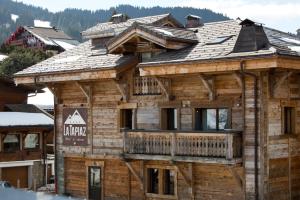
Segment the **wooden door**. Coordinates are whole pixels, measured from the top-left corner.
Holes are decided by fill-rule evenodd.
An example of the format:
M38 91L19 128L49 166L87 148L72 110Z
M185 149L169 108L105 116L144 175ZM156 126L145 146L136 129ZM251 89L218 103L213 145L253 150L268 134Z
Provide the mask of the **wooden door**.
M20 188L28 188L28 167L26 166L22 166L24 167L18 167L2 168L2 180L4 181L8 181L12 186L17 187L18 179L20 180Z
M101 173L101 167L90 166L88 170L88 179L89 185L88 183L89 195L89 199L92 200L101 200L101 194L102 196L101 189L102 191Z

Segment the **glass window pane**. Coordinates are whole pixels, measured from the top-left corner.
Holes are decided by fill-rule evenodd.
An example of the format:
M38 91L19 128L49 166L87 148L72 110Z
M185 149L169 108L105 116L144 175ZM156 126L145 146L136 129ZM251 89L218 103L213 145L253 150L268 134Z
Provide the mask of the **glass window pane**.
M218 127L219 125L219 130L222 130L230 128L228 121L228 109L219 109L219 113L218 114L219 122Z
M170 170L163 170L164 176L164 194L167 195L174 195L174 185L175 175L174 171Z
M216 128L216 116L217 112L216 109L206 109L206 111L204 113L205 117L204 115L204 123L205 121L203 128L204 126L204 130L216 130L217 126Z
M3 142L3 150L7 152L16 151L20 150L20 148L19 135L13 134L7 134L4 139Z
M90 170L90 186L93 187L100 187L100 168L91 167Z
M154 168L150 168L146 171L148 171L148 193L151 193L158 194L158 190L159 178L159 170Z
M39 139L38 134L27 134L24 141L24 148L30 149L35 148L37 148L39 145Z

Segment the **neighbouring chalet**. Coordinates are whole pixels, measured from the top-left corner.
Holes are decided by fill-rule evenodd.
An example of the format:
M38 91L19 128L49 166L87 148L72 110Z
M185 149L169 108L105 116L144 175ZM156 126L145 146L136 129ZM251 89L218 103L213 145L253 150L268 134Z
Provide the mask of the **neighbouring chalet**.
M144 199L203 199L207 200L300 199L300 76L300 39L293 35L266 27L249 20L230 20L203 24L200 17L191 15L187 17L187 29L169 14L125 20L124 15L114 15L112 22L101 23L81 33L88 40L79 46L26 69L16 74L15 81L19 84L44 85L50 88L55 95L55 119L58 192L95 200Z
M30 48L37 49L48 52L51 52L55 54L68 50L79 44L79 42L67 35L61 30L55 27L37 27L23 26L19 26L16 31L9 36L4 43L4 44L8 45L19 46L26 48Z
M31 188L32 189L40 186L49 181L50 176L54 174L53 143L53 117L40 109L33 105L27 104L27 97L29 93L35 93L37 89L36 88L22 85L16 86L12 80L4 77L0 77L0 161L0 180L9 181L14 187L27 188ZM52 159L48 156L52 153Z

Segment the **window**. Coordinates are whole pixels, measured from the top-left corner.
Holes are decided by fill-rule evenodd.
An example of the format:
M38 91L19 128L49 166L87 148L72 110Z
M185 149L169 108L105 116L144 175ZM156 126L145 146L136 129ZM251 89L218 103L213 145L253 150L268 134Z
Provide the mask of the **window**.
M27 149L35 149L39 147L39 135L36 133L32 133L34 134L27 134L24 140L24 148Z
M158 189L159 185L159 170L154 168L149 168L148 171L148 193L152 193L157 194L159 193Z
M132 129L132 115L133 117L132 109L123 109L121 110L120 111L120 118L121 116L120 123L120 128L131 129Z
M200 130L204 131L213 130L223 130L231 128L230 123L229 109L225 108L196 108L195 111L195 130Z
M178 110L175 108L163 108L161 111L161 128L164 130L174 130L178 129Z
M170 169L164 169L152 168L148 168L147 171L147 193L163 195L175 195L175 171Z
M10 152L19 151L20 149L20 136L17 134L7 134L4 139L3 142L3 148L4 152Z
M284 134L291 134L295 133L295 108L293 107L284 107L283 110L283 128Z

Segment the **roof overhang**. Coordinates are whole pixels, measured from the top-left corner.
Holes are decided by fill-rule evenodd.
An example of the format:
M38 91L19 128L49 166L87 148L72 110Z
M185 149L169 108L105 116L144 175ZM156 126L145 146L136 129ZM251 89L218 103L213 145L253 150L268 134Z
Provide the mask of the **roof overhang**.
M99 69L89 70L66 71L59 72L45 73L28 74L16 75L14 79L16 84L35 85L45 85L54 83L58 83L72 81L80 81L89 80L89 81L105 79L113 79L117 78L120 73L132 67L137 65L138 61L137 58L132 58L134 59L130 59L130 61L118 66Z
M300 57L279 56L274 54L272 55L251 57L223 59L204 60L196 61L183 62L169 63L157 63L145 65L139 65L140 75L143 76L156 76L179 75L200 73L210 73L223 72L236 71L241 70L241 62L243 61L245 64L245 70L262 70L279 68L283 69L296 70L300 70Z

